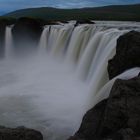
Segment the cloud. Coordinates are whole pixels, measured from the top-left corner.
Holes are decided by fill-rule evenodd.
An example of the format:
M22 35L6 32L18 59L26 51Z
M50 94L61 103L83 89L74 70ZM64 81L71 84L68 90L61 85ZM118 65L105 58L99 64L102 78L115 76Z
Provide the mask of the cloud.
M85 7L89 7L93 6L92 7L105 5L120 4L137 3L139 2L140 4L139 0L132 0L134 1L130 0L0 0L0 7L1 11L7 12L19 9L27 8L32 7L50 7L67 8L76 8Z

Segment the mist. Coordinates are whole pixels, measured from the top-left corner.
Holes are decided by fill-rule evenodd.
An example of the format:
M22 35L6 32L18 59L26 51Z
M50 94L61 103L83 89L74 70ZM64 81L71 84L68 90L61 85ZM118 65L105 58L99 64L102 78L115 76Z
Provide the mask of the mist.
M23 59L16 59L4 60L0 62L0 108L1 115L0 120L1 125L5 125L13 127L21 125L39 130L43 133L46 138L51 137L51 140L56 139L62 139L73 134L79 126L82 118L87 109L87 105L86 105L88 98L88 94L86 94L87 84L78 79L74 73L74 69L72 65L71 66L62 61L56 60L51 58L47 56L37 54ZM51 135L53 136L48 136L47 134Z
M108 60L114 56L116 48L116 42L120 35L126 33L131 29L139 28L139 24L132 27L120 22L120 26L115 26L114 22L104 23L96 25L84 24L74 28L73 23L58 25L52 25L44 27L40 40L35 46L33 42L28 42L18 40L13 40L14 35L12 33L12 26L6 28L5 51L5 58L0 61L0 113L1 111L0 120L0 124L4 126L11 127L23 126L37 130L39 130L43 135L45 140L65 140L74 134L80 126L84 114L92 107L100 101L108 97L111 88L115 80L115 79L109 82L107 68ZM132 69L131 71L123 74L115 78L122 78L127 79L134 74L136 75L139 73L139 69ZM18 41L16 48L14 45L14 41ZM128 28L119 29L124 26ZM23 36L20 37L24 40Z

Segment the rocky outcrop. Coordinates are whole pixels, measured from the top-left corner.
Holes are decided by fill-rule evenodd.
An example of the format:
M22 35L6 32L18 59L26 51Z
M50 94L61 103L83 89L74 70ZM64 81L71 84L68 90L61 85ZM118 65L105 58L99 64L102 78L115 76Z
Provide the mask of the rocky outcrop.
M95 138L98 128L99 127L103 117L106 105L107 100L105 100L103 101L98 104L93 108L87 112L83 118L82 123L79 130L77 132L74 137L72 137L68 140L93 140L93 138Z
M80 24L95 24L93 21L89 20L77 20L75 26L78 26Z
M32 129L28 129L24 127L20 127L16 128L13 129L0 126L0 140L43 140L43 137L41 133L37 131Z
M128 69L135 67L140 67L140 32L135 31L131 31L119 37L118 41L117 39L116 55L110 60L109 60L108 64L108 68L109 78L111 79L116 76Z
M25 17L18 19L14 26L12 30L14 43L14 47L16 48L15 50L19 52L20 51L24 52L26 50L34 49L36 48L40 38L43 28L43 27L40 21L32 18L28 18Z
M128 80L119 80L121 79L116 80L112 88L110 95L108 99L102 101L89 111L86 114L83 119L81 126L75 135L75 136L70 138L69 140L136 140L140 139L140 77L138 77Z

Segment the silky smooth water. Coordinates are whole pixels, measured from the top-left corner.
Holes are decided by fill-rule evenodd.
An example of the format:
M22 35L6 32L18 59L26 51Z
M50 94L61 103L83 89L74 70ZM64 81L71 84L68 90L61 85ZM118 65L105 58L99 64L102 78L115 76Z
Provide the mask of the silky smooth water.
M116 47L116 41L120 35L126 33L132 29L131 23L127 23L127 26L127 31L124 27L126 26L122 21L123 29L120 29L121 23L116 27L114 22L110 25L104 23L100 23L93 25L89 25L87 24L74 27L74 21L67 24L45 26L40 39L37 52L34 52L24 58L12 57L11 53L14 46L12 39L12 27L6 27L6 59L0 61L0 124L9 127L23 126L36 129L42 132L45 140L65 140L70 136L74 134L79 127L83 116L89 108L93 106L103 99L108 97L111 88L116 78L128 79L135 76L140 72L140 68L135 68L127 71L110 81L109 80L107 70L107 61L115 55Z
M0 113L1 111L0 119L0 124L5 126L9 126L11 127L24 125L24 126L36 129L42 131L46 140L57 140L62 140L69 136L73 134L79 126L82 118L87 109L88 96L86 83L80 80L75 76L73 66L49 58L45 56L38 56L30 58L17 60L7 60L0 62Z

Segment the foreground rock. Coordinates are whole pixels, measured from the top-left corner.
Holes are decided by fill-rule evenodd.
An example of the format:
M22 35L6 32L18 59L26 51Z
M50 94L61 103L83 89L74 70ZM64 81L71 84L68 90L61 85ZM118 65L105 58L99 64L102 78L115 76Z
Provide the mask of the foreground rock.
M32 129L28 129L24 127L20 127L13 129L0 126L0 140L43 140L43 137L41 133L37 131Z
M140 140L140 77L138 77L128 80L122 80L118 79L114 84L111 91L110 95L108 99L102 101L89 111L86 114L83 119L81 126L75 136L72 137L68 140Z
M135 67L140 67L140 32L132 31L128 33L119 37L118 41L117 39L116 55L110 60L108 64L108 68L109 78L111 79L116 76L128 69Z

